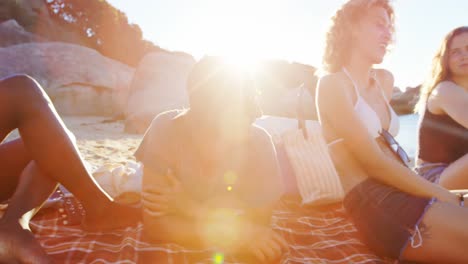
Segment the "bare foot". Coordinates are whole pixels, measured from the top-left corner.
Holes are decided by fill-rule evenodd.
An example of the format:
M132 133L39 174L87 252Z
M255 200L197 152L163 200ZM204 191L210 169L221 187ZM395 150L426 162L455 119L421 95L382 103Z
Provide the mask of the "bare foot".
M18 224L8 224L4 222L0 222L0 263L37 263L41 264L52 263L51 259L47 255L40 245L36 240L31 232L25 230Z
M86 216L82 222L82 229L89 231L102 231L120 228L123 228L135 225L141 220L141 209L125 205L118 204L113 202L110 206L103 208L98 212L94 213L86 212Z

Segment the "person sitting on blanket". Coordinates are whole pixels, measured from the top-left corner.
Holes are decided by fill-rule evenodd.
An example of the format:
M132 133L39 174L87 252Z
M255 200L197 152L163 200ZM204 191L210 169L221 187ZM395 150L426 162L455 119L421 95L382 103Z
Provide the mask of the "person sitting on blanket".
M204 57L193 68L188 79L190 109L168 111L157 116L152 122L135 154L136 158L143 163L143 217L145 234L152 240L158 242L171 242L191 247L202 248L218 248L222 254L231 254L257 258L256 262L277 259L287 247L283 239L269 227L273 204L280 199L282 188L278 165L272 141L266 131L252 123L261 113L256 102L255 93L247 74L229 64L222 57Z
M419 174L424 177L433 179L446 188L455 189L468 189L468 117L467 113L468 107L468 26L462 26L453 30L446 36L434 58L431 77L421 91L420 99L417 106L420 116L418 135L417 168Z
M327 73L319 79L317 91L317 107L325 138L330 142L335 142L329 149L346 194L344 201L344 207L367 245L379 255L396 259L421 263L468 263L466 248L468 241L468 209L464 207L463 196L458 196L439 185L419 176L405 164L408 160L402 148L393 138L398 132L398 117L389 105L393 87L393 75L384 69L375 69L373 65L381 63L393 38L394 13L389 0L349 0L338 10L333 18L333 23L327 34L326 46L323 61Z
M20 138L15 140L0 144L0 203L9 199L8 207L0 221L0 263L49 263L50 260L29 229L29 221L56 187L58 182L62 184L76 196L82 203L86 211L86 215L83 221L83 227L92 230L100 230L126 226L136 223L141 218L141 214L134 208L116 204L96 183L86 169L71 134L66 128L55 110L50 100L39 84L29 76L23 75L16 75L0 81L0 137L2 141L14 128L19 130Z

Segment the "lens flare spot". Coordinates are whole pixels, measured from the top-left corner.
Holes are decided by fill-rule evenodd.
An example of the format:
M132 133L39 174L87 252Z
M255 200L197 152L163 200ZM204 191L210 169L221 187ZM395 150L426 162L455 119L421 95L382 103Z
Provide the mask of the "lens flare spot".
M218 252L214 254L213 259L213 263L216 264L223 264L224 262L224 255L221 253Z
M233 187L232 189L232 186L228 186L227 189L227 191L232 191Z

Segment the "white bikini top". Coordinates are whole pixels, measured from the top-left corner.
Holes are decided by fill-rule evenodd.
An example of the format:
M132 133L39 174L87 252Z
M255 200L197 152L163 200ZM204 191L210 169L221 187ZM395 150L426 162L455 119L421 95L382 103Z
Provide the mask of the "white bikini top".
M375 138L379 137L379 133L383 127L381 121L379 117L373 108L371 108L368 104L360 95L358 87L356 83L352 78L348 71L343 67L343 71L352 82L357 96L357 100L354 109L355 111L366 126L371 135ZM378 88L381 92L388 110L390 117L390 122L389 126L388 131L391 135L396 136L399 130L399 122L398 117L389 104L387 99L383 91L380 86L379 81L374 74L372 77L376 83Z
M347 70L343 67L343 71L347 76L353 84L357 99L355 104L354 109L357 114L367 128L370 134L375 138L379 137L379 133L383 128L381 121L379 117L373 108L371 108L367 102L360 95L358 87L356 83ZM372 76L377 85L377 88L380 89L382 95L387 106L388 112L390 115L390 122L388 132L395 137L398 133L399 129L399 122L398 117L389 104L387 99L375 75ZM342 141L343 139L340 138L333 141L328 144L329 146Z

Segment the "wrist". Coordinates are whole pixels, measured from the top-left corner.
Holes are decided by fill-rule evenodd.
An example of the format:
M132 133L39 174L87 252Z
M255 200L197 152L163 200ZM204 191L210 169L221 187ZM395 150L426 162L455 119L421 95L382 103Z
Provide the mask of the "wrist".
M449 191L442 187L439 187L438 192L438 196L437 194L436 198L442 201L451 203L455 204L459 204L459 196Z

